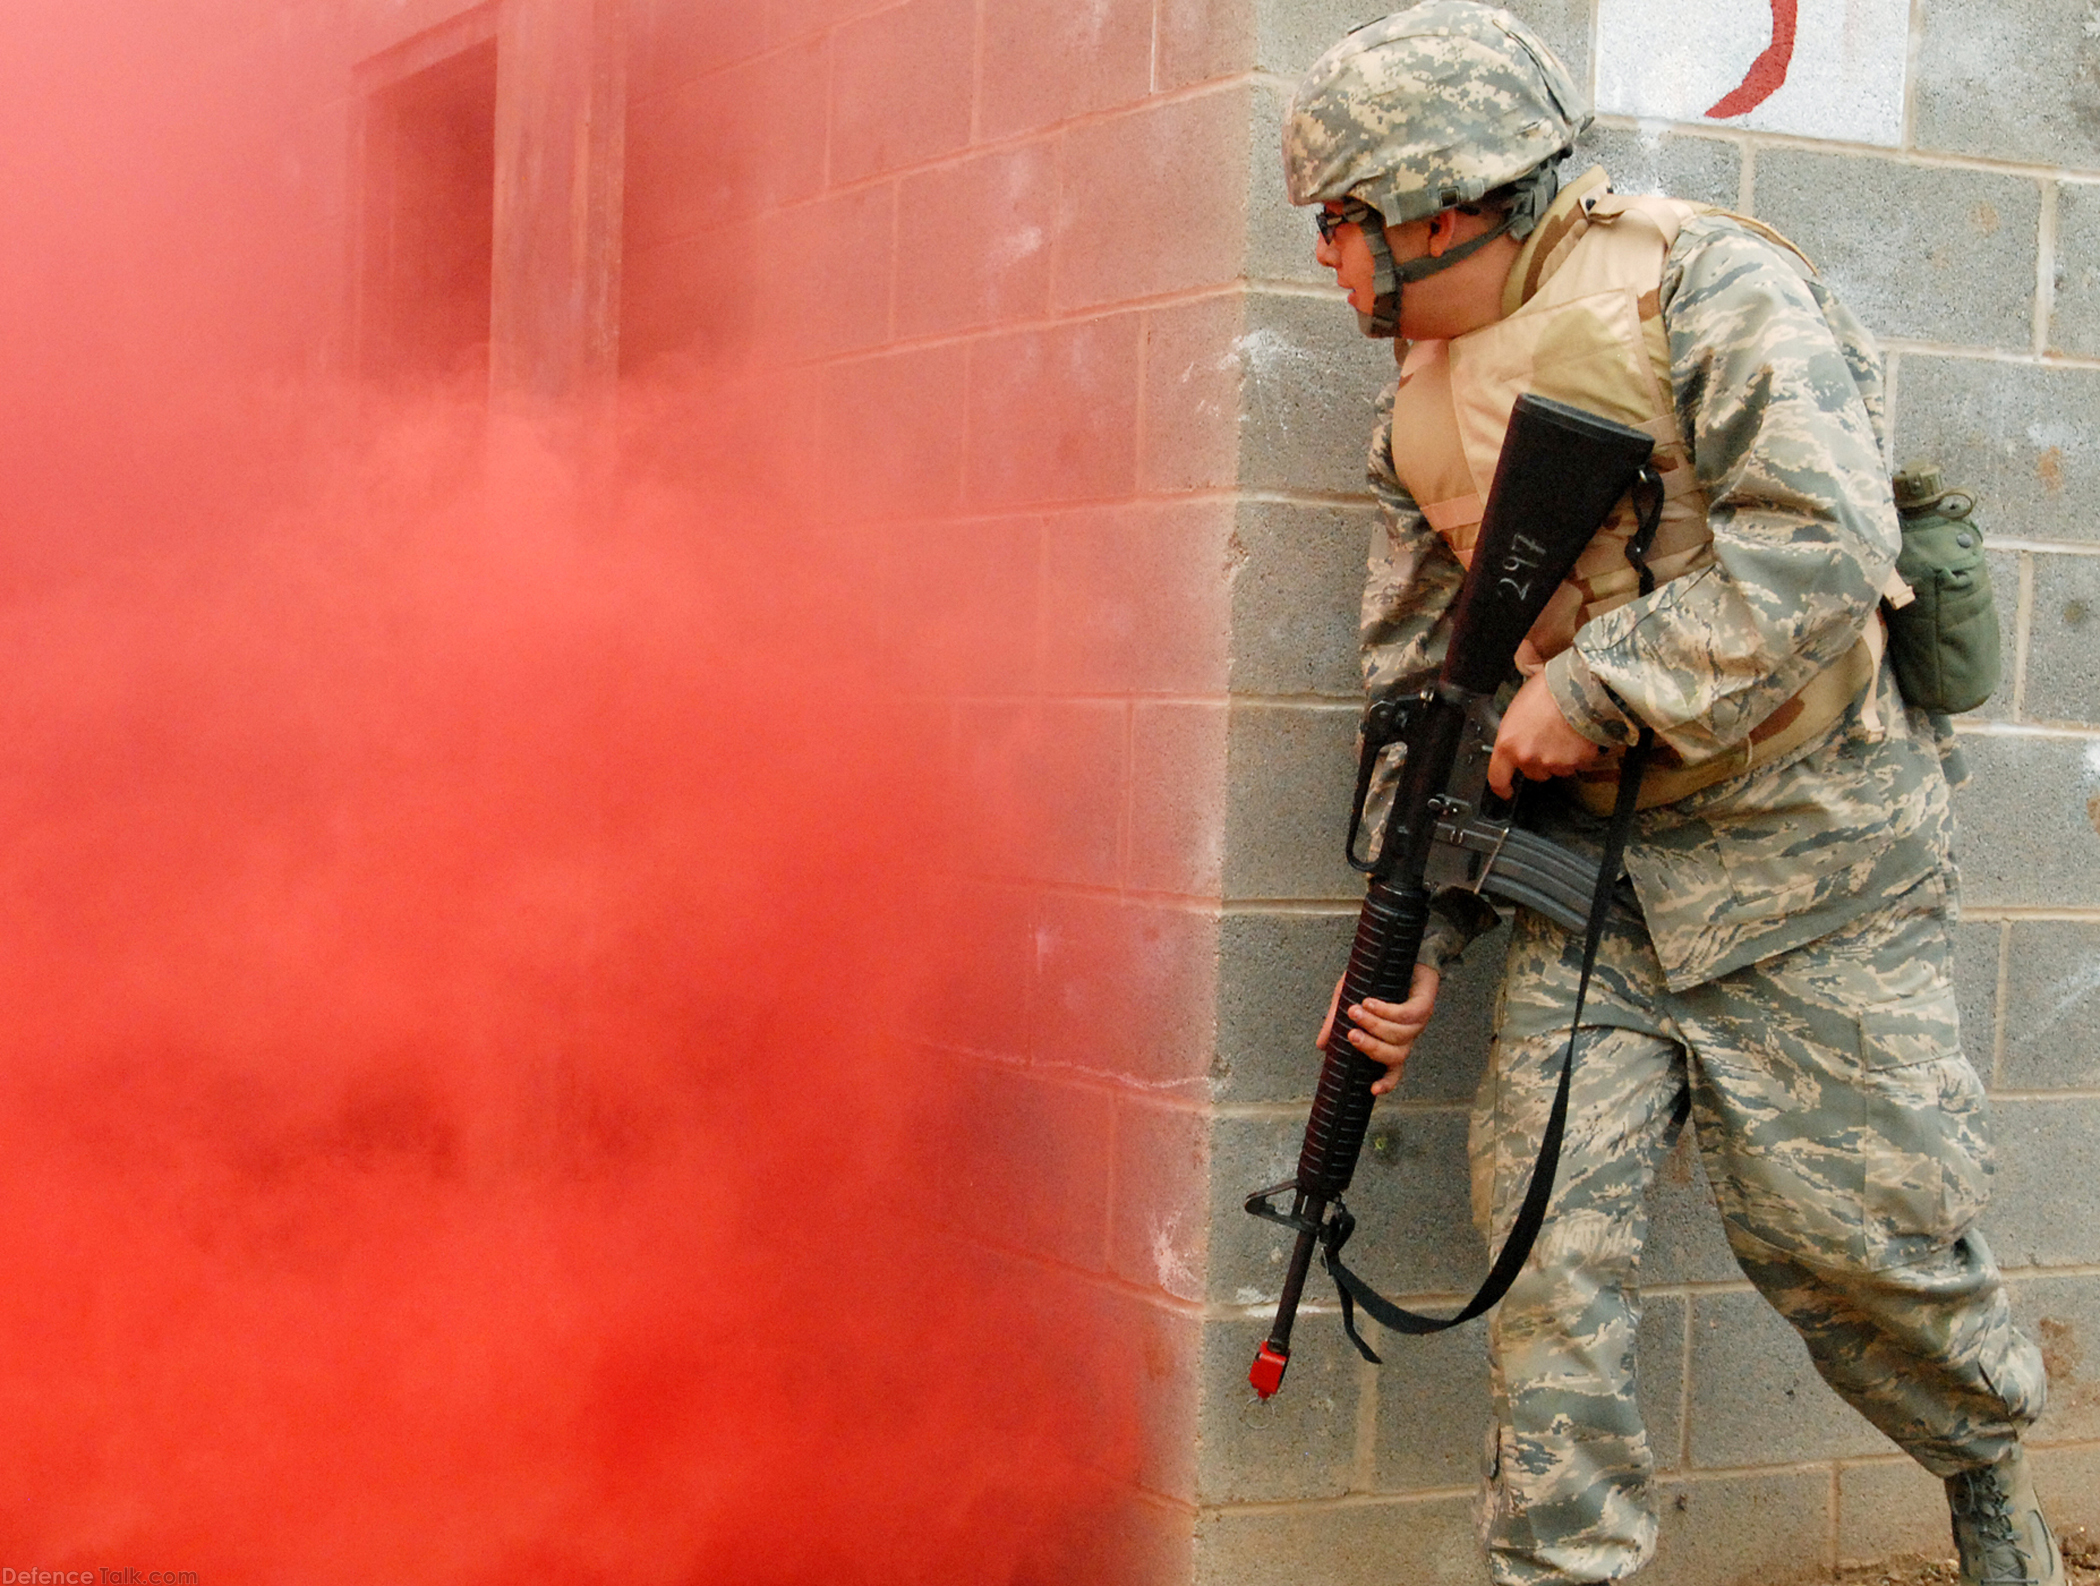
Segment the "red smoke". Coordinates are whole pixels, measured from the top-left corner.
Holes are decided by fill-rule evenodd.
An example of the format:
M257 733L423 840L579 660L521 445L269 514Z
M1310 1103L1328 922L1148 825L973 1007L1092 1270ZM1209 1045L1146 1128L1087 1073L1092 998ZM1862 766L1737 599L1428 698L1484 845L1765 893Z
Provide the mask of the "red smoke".
M894 650L844 527L772 483L795 468L793 427L723 390L631 390L618 435L489 414L458 390L387 396L336 384L300 337L328 305L284 119L323 97L286 72L288 13L229 3L38 4L14 9L0 132L10 175L0 447L11 561L0 587L0 957L0 1354L0 1565L16 1569L194 1569L205 1586L280 1581L1083 1582L1138 1567L1139 1391L1167 1347L1107 1301L956 1234L986 1197L1030 1205L984 1158L972 1095L913 1035L995 974L1013 923L937 879L1002 813L955 807L950 716L924 693L901 703L878 662Z

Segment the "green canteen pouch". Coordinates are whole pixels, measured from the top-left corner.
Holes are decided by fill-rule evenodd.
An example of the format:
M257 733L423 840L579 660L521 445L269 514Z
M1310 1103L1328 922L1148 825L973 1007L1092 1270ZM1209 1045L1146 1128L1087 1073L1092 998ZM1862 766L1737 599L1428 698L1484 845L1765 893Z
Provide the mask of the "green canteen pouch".
M1945 488L1938 468L1914 463L1897 475L1893 484L1903 538L1896 571L1913 592L1913 601L1899 608L1884 602L1891 658L1902 694L1909 706L1952 715L1977 708L1990 696L2000 678L2000 634L1981 533L1971 516L1975 504L1971 495Z

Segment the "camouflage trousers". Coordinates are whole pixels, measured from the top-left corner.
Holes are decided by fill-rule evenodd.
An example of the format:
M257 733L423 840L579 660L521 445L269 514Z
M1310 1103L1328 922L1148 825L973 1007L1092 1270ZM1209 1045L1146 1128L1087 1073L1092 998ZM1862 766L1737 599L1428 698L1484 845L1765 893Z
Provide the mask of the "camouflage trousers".
M1958 1046L1946 882L1934 875L1888 905L1816 942L1683 992L1669 992L1639 916L1624 908L1611 921L1589 994L1554 1207L1525 1271L1490 1320L1494 1425L1486 1458L1480 1525L1499 1586L1615 1580L1638 1570L1654 1552L1653 1461L1634 1398L1639 1261L1647 1228L1646 1199L1684 1106L1741 1270L1801 1334L1822 1377L1873 1424L1937 1475L1993 1461L2040 1412L2046 1386L2039 1351L2015 1329L1994 1261L1972 1225L1986 1200L1991 1169L1981 1084ZM1521 911L1498 1004L1495 1049L1470 1122L1475 1217L1500 1247L1550 1110L1582 957L1581 938Z

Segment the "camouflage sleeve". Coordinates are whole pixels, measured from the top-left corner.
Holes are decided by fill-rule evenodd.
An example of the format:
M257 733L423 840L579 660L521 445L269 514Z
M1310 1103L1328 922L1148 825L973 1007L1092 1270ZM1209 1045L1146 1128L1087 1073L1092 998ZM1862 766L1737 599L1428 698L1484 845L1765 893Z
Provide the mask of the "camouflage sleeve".
M1879 354L1848 314L1834 327L1812 285L1780 247L1724 220L1688 224L1669 257L1661 288L1678 419L1708 499L1716 562L1593 620L1546 670L1555 700L1575 729L1601 743L1623 742L1629 734L1628 712L1649 725L1688 761L1706 760L1744 741L1757 725L1851 647L1870 618L1900 541L1878 430Z
M1403 680L1434 674L1442 665L1448 642L1449 616L1465 575L1454 556L1431 528L1397 476L1392 459L1392 412L1396 388L1389 387L1379 398L1367 472L1381 520L1373 538L1361 611L1360 646L1366 688L1374 694Z

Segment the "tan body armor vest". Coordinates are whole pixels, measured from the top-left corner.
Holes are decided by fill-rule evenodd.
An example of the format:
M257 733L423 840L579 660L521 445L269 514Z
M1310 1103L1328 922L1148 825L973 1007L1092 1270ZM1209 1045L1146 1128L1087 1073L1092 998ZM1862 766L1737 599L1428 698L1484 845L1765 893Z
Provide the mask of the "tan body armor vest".
M1657 442L1653 462L1666 488L1662 520L1647 561L1658 585L1714 562L1706 500L1676 420L1659 289L1667 255L1685 221L1706 210L1683 201L1613 195L1602 169L1593 169L1569 188L1520 252L1505 290L1505 318L1456 339L1413 343L1404 359L1393 409L1393 462L1397 476L1433 528L1467 567L1515 402L1526 391L1561 401L1646 432ZM1689 766L1660 743L1639 797L1642 808L1665 803L1769 761L1827 730L1872 681L1879 664L1879 619L1855 649L1761 723L1748 742L1720 757ZM1624 553L1636 526L1630 498L1619 503L1532 630L1519 663L1531 671L1568 647L1585 622L1636 597L1639 577ZM1608 811L1617 772L1608 764L1575 781L1576 793L1593 809ZM1796 251L1761 225L1751 227Z

